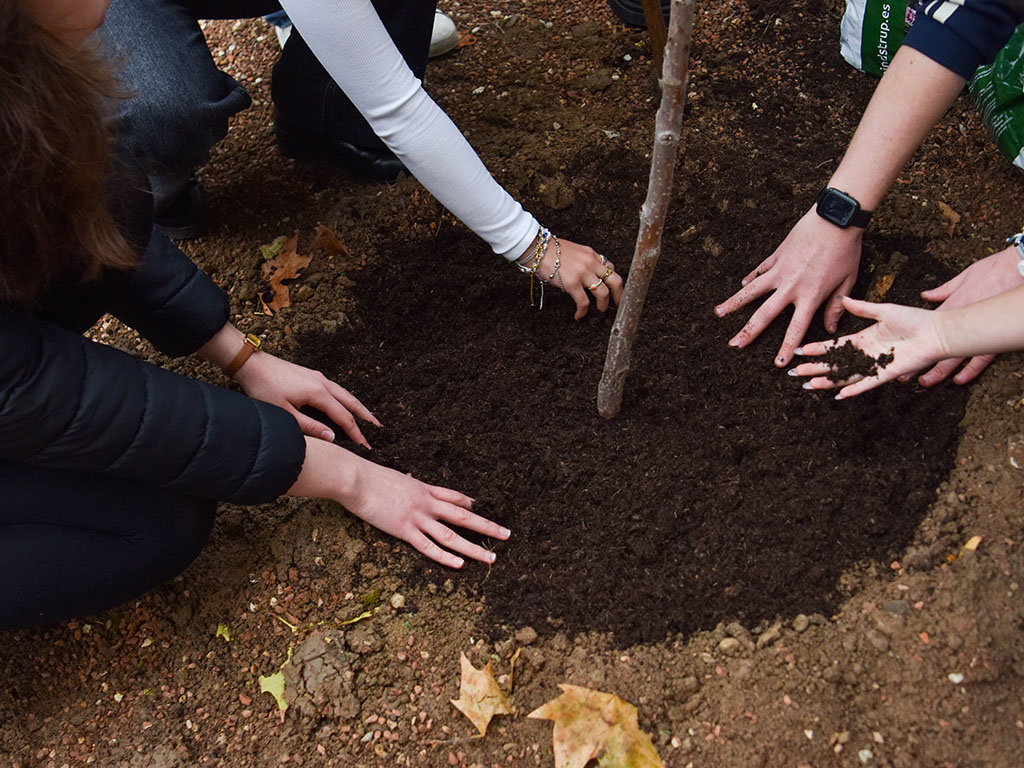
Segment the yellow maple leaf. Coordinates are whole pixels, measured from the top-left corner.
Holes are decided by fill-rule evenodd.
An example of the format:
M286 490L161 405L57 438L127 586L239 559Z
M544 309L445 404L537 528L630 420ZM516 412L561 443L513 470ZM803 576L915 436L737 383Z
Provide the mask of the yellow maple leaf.
M450 702L469 719L477 728L481 736L485 735L486 730L492 718L499 714L507 714L511 712L507 699L495 680L492 673L490 661L482 670L475 669L465 654L461 653L461 674L460 697Z
M563 694L530 713L527 717L554 720L553 749L556 768L584 768L588 761L597 758L600 768L665 768L649 736L639 728L636 707L614 695L567 684L560 684Z

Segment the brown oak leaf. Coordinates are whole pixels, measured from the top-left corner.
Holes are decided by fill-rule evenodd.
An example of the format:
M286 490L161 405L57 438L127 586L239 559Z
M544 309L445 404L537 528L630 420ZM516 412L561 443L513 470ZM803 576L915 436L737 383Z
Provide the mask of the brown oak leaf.
M567 684L560 684L563 694L530 713L527 717L554 720L553 749L556 768L583 768L591 759L596 759L600 768L665 768L649 736L639 728L636 707L614 695Z
M485 735L486 730L492 718L499 714L509 714L511 711L506 697L494 679L490 662L481 670L476 670L463 652L461 656L461 674L460 695L458 699L451 700L452 704L476 726L481 736Z
M290 305L289 288L282 281L297 278L302 269L310 263L312 257L298 254L297 250L298 232L284 242L275 256L261 265L261 272L267 282L268 288L266 292L261 293L261 299L269 310L277 311Z
M320 248L329 254L339 254L349 258L354 257L349 248L343 243L335 232L330 228L324 225L317 225L313 248Z

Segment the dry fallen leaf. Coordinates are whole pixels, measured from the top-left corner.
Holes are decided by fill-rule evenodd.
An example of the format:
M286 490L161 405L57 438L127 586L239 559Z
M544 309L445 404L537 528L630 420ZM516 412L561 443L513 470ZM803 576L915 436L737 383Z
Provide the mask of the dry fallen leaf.
M290 305L290 299L288 287L281 281L297 278L301 270L310 263L312 256L303 256L297 253L298 232L284 242L275 256L261 265L262 274L266 279L270 290L265 294L261 294L261 299L269 310L277 311ZM270 295L269 301L266 294Z
M354 255L344 244L333 230L326 226L322 225L317 225L316 230L316 235L313 245L313 249L320 248L330 254L339 254L350 258Z
M895 275L891 274L885 274L878 277L871 291L874 298L869 299L870 301L883 300L889 290L892 286L894 281Z
M452 704L476 726L481 736L484 735L491 719L498 714L507 714L511 712L506 698L493 676L490 662L481 670L476 670L463 652L461 656L461 679L459 699L451 700Z
M950 206L942 201L937 201L937 206L948 221L946 228L946 233L951 237L954 233L956 226L961 220L962 216Z
M553 748L556 768L582 768L592 759L597 759L600 768L665 768L649 736L639 728L636 707L614 695L567 684L560 684L563 694L530 713L527 717L554 720Z

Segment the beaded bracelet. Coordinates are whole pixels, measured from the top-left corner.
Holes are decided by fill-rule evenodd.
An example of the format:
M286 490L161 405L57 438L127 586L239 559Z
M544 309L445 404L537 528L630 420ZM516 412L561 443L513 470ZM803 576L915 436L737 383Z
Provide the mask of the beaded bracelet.
M541 226L535 239L535 244L528 256L515 262L517 268L523 273L532 275L535 274L546 253L551 236L550 231Z
M561 288L564 292L564 286L559 272L560 266L560 242L556 236L552 235L556 250L556 258L554 264L554 269L545 282L549 282L557 276L560 289Z
M534 289L534 279L541 263L546 255L549 244L553 236L550 230L540 226L533 246L528 255L514 262L519 271L530 276L530 306L535 306ZM543 309L545 280L537 277L540 283L540 300L538 309Z

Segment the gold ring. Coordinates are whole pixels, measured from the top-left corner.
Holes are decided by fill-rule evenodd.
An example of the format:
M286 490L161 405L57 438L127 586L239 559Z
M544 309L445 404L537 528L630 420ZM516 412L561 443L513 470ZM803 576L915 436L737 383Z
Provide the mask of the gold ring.
M614 273L613 267L608 267L605 272L600 279L601 282L604 282L610 275Z

